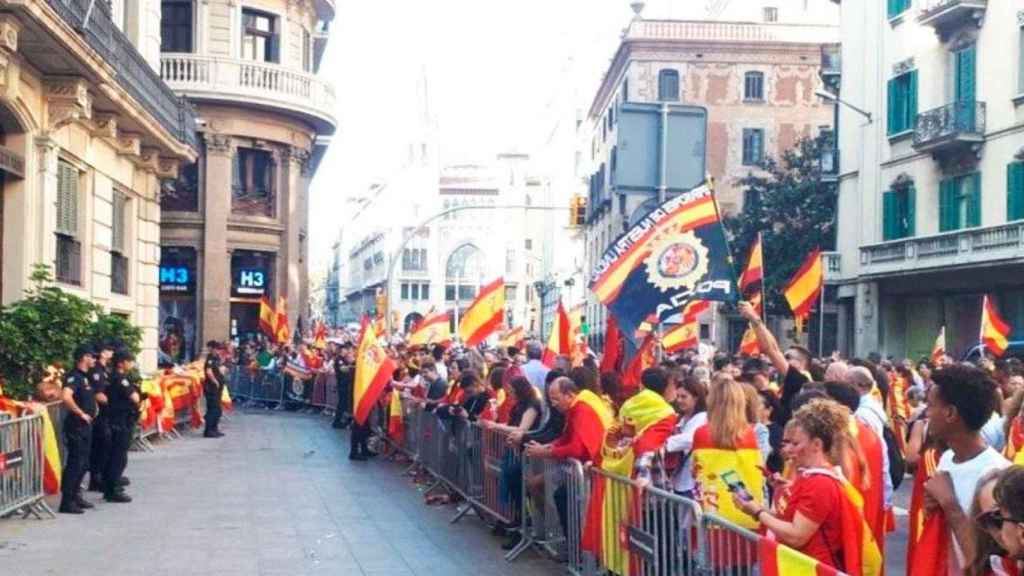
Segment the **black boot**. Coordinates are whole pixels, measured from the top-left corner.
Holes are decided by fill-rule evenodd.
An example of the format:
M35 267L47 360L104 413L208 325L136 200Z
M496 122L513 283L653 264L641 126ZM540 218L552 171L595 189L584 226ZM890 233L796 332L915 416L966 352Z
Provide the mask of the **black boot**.
M90 474L90 479L87 490L90 492L102 492L102 482L98 475Z
M59 513L72 514L84 514L84 510L75 503L73 498L69 499L66 497L62 499L61 504L58 510Z
M91 509L95 507L93 504L87 501L80 495L76 495L74 501L77 506L83 509Z
M125 476L123 476L117 481L116 485L120 487L122 487L129 486L131 483L129 478Z
M108 502L115 503L128 503L132 501L132 498L123 492L112 492L114 493L109 493L104 496L104 500Z

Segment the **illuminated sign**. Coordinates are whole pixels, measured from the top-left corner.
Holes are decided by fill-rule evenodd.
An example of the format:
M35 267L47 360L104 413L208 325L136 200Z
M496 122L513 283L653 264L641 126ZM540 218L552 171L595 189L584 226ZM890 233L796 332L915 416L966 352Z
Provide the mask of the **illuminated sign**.
M261 295L265 294L268 277L264 269L236 269L235 288L235 293L242 295Z
M192 277L190 269L185 266L180 266L166 265L159 268L159 280L160 290L166 292L187 292L191 290L192 284Z

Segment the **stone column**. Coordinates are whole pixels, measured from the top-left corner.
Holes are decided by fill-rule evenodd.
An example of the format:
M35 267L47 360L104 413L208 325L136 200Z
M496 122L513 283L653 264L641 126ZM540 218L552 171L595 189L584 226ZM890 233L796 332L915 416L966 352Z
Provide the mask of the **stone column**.
M302 257L300 235L304 237L306 221L305 214L302 169L308 155L304 149L289 146L279 155L280 179L279 219L284 227L278 259L278 294L287 297L287 313L292 329L302 313L304 326L308 328L308 318L303 314L305 307L304 295L308 292L305 269L306 265Z
M58 162L59 144L49 136L41 136L36 139L36 158L38 193L37 201L28 215L28 221L35 221L34 231L26 239L25 253L28 257L23 271L26 279L31 273L31 266L36 263L44 263L50 266L51 273L55 275L56 241L54 234L56 219L56 205L58 181Z
M879 347L880 343L879 339L880 325L879 287L877 282L862 282L857 285L855 312L855 344L853 352L857 357L866 357L868 353L880 351Z
M201 306L201 344L212 339L223 340L229 338L230 320L230 299L231 265L227 241L227 223L231 205L232 164L234 149L230 136L219 134L207 134L203 204L204 218L204 230L202 250L202 268L201 289L199 302Z

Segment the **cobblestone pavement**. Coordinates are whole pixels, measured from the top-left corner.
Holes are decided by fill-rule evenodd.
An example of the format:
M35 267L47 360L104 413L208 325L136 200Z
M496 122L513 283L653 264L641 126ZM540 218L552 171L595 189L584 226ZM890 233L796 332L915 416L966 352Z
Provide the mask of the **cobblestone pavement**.
M223 427L228 436L212 440L193 435L158 445L154 453L131 453L127 473L133 482L128 491L136 500L129 504L107 504L91 492L87 496L97 507L81 516L59 515L57 520L0 520L0 566L14 567L12 575L25 576L69 574L84 576L115 574L157 576L192 574L208 576L409 575L551 575L563 573L559 566L529 551L513 564L505 563L499 541L474 517L451 526L452 507L425 507L421 494L396 464L380 461L351 463L347 459L347 436L331 429L322 417L276 412L235 413Z

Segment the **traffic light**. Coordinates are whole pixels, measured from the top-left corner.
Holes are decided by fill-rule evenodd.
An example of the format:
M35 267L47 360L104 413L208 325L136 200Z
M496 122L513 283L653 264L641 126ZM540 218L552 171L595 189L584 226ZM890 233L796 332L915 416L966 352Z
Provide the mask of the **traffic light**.
M570 227L577 228L585 226L586 222L587 200L584 196L575 196L571 199L570 210Z

